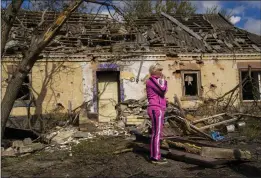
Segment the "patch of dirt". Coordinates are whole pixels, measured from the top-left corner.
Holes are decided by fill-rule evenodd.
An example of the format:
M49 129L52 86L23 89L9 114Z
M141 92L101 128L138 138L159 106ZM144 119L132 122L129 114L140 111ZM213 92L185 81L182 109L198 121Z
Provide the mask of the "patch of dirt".
M7 158L2 158L2 177L39 177L43 178L60 177L100 177L133 177L137 178L146 177L204 177L261 177L261 161L252 162L241 164L235 164L227 166L221 166L218 168L204 168L194 165L176 161L169 159L167 165L156 165L148 162L148 154L129 152L116 155L112 153L114 152L128 147L128 142L126 139L118 137L111 137L109 138L101 138L92 140L84 141L77 145L72 147L72 157L69 151L55 151L51 153L46 151L41 151L25 157ZM256 144L252 144L250 145L244 145L245 148L256 146Z

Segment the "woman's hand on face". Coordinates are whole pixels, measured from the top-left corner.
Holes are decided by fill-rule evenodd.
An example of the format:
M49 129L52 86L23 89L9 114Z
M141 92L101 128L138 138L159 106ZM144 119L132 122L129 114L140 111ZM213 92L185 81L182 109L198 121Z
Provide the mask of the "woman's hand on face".
M161 78L165 80L166 78L166 77L162 72L161 77Z

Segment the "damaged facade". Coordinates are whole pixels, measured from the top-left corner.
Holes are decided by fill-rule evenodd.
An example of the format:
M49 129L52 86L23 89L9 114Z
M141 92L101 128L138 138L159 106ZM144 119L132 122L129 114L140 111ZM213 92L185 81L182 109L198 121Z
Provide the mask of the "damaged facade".
M202 98L216 98L230 90L243 79L250 64L252 70L251 75L254 79L254 84L261 94L261 37L235 27L219 14L211 15L197 14L185 19L180 16L163 14L159 17L154 16L136 20L133 26L128 27L123 24L116 23L106 15L87 15L74 13L55 38L44 51L39 59L26 79L11 113L11 117L19 118L27 115L27 107L29 100L29 93L32 92L36 100L36 106L31 108L33 114L48 114L58 108L62 108L67 112L79 106L84 102L88 102L88 112L95 114L99 122L109 122L115 119L117 114L115 105L127 99L139 99L145 97L145 82L149 75L149 66L157 62L164 66L164 73L167 79L169 88L167 96L171 102L175 93L179 97L184 108L195 108L202 103ZM2 95L8 82L16 68L16 63L23 56L19 52L27 48L32 30L41 20L42 12L28 12L24 11L19 13L19 18L28 31L24 31L20 23L16 22L12 29L6 51L7 53L2 62ZM253 96L253 84L246 84L241 90L241 97L237 100L237 104L254 101L254 99L261 100L261 96ZM52 12L46 12L45 21L46 27L58 15ZM44 29L38 29L37 33L41 33ZM14 125L9 122L9 126Z

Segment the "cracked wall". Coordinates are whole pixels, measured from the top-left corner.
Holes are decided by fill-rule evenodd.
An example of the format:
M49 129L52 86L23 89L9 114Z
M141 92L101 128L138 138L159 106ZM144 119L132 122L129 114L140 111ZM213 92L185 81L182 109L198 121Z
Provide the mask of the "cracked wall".
M151 65L157 62L162 64L164 68L163 74L164 73L168 82L168 88L167 97L171 102L175 93L181 100L182 105L186 108L193 108L198 106L202 101L199 99L185 99L182 95L182 89L183 87L181 71L184 70L200 70L202 93L202 97L208 97L215 98L229 91L239 83L239 72L237 66L237 62L260 62L260 60L250 60L246 59L238 60L203 60L203 63L200 63L196 60L186 60L179 58L173 58L146 56L148 57L142 57L144 61L140 74L138 83L135 82L139 71L141 57L127 58L114 63L101 61L106 58L100 59L100 62L83 61L83 60L66 62L58 61L41 61L37 62L32 71L32 85L37 102L39 106L38 109L32 108L32 113L37 112L44 114L47 114L56 108L58 103L63 105L64 111L68 112L69 101L71 101L73 109L79 106L85 101L93 101L90 109L92 113L97 111L97 103L93 100L97 91L95 87L96 81L95 72L104 68L108 68L108 64L116 64L115 68L120 72L120 96L121 101L129 99L139 99L145 96L145 82L148 77L150 64ZM17 107L12 110L11 115L15 116L26 115L26 107ZM2 70L2 98L5 91L6 84L5 80L7 77L6 71ZM13 63L3 62L2 66L5 67Z

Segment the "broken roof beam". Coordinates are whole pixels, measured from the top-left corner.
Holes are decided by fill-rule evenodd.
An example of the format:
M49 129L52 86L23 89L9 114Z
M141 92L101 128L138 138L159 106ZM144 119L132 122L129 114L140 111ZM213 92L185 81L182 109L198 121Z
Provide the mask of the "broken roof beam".
M161 16L162 15L167 18L174 23L180 27L191 35L198 39L198 40L202 40L202 37L201 37L186 26L179 22L178 20L171 16L163 12L161 12Z

